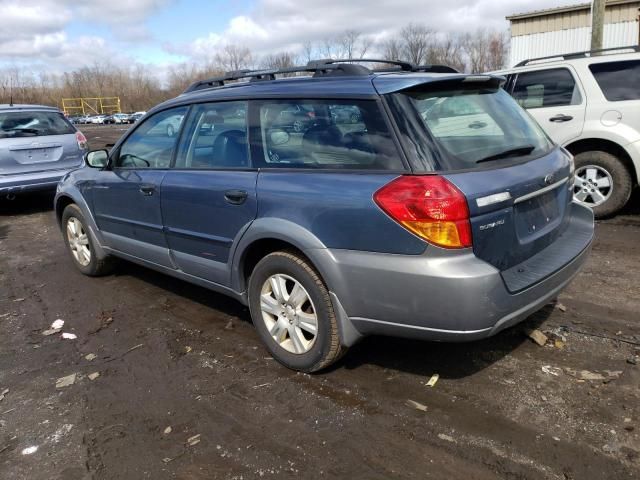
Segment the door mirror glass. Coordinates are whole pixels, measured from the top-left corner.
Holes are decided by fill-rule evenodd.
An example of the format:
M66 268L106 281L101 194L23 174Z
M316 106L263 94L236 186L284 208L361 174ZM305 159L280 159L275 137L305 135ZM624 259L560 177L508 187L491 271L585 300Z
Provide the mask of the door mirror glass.
M88 166L94 168L103 168L107 166L108 160L108 151L103 149L101 150L97 150L88 152L85 156L85 161Z

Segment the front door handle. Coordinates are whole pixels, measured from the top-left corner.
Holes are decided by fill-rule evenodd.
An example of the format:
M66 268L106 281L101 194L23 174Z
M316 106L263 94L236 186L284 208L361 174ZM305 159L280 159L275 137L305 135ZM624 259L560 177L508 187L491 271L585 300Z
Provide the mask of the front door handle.
M570 121L574 118L572 116L561 114L559 114L549 118L549 121L556 123L560 123Z
M227 190L224 194L225 200L229 203L235 205L239 205L245 202L248 196L247 191L241 190Z
M155 193L156 189L155 185L148 184L144 184L139 187L139 191L144 195L147 196L151 196Z

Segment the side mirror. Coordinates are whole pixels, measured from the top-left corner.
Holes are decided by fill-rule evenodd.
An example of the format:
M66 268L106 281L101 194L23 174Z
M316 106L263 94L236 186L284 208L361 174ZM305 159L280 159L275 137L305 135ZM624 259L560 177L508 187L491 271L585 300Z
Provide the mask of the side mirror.
M108 152L106 149L104 149L91 151L85 154L85 162L89 167L94 168L103 168L107 166L108 162Z

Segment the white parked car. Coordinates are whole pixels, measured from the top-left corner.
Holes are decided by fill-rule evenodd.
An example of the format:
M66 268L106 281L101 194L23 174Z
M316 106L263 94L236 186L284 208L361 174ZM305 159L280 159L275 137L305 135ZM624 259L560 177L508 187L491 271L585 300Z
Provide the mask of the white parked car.
M574 190L574 199L593 208L596 217L609 216L621 209L629 200L633 187L638 185L640 170L640 46L578 53L524 61L510 69L497 72L507 78L505 88L538 122L555 142L574 154L576 167Z
M96 116L92 116L91 119L90 123L95 124L104 124L104 123L106 116L104 115L94 115Z

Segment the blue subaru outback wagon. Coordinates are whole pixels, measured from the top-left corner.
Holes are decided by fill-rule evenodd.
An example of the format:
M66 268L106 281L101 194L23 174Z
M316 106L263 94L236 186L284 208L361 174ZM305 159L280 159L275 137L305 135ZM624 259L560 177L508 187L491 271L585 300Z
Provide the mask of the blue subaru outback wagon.
M551 142L536 123L500 88L502 78L488 75L465 75L443 66L419 67L403 62L385 62L381 71L350 61L319 61L291 69L234 72L195 83L183 94L150 110L112 149L87 153L86 166L64 176L58 187L55 208L71 258L82 273L95 276L108 272L111 257L120 257L231 296L249 306L256 330L273 356L287 367L310 372L329 366L363 335L380 334L444 341L463 341L484 338L519 322L557 296L584 265L594 235L592 211L571 201L574 169L571 155Z

